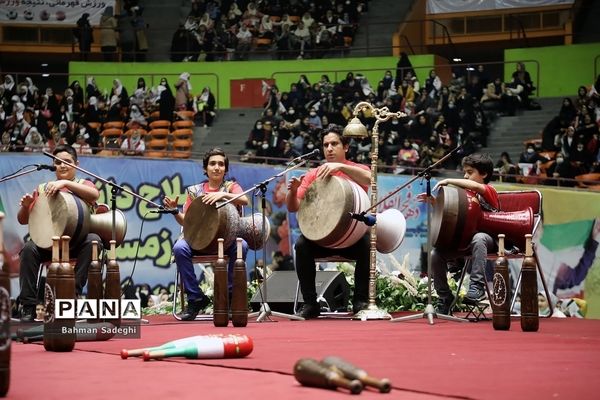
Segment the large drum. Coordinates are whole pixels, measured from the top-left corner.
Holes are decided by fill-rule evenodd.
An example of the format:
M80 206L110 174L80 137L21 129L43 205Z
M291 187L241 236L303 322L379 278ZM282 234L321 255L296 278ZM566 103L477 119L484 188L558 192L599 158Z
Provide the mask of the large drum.
M58 192L53 196L49 197L41 190L30 212L28 225L31 239L37 246L47 249L52 247L52 236L71 236L71 243L77 243L84 239L90 232L98 234L104 243L108 243L112 237L112 213L91 214L86 202L71 193L62 191ZM115 230L117 245L122 243L126 233L127 225L124 215L120 210L116 210L115 219Z
M256 213L247 217L240 217L237 208L230 203L217 209L216 206L203 203L202 198L198 197L192 201L185 214L183 228L184 238L194 250L209 254L217 253L217 242L219 238L224 239L224 247L228 248L235 241L236 237L241 237L247 242L250 249L255 250L262 248L270 234L270 225L268 219L265 219L266 225L264 231L262 214Z
M355 182L335 176L323 179L318 179L309 186L300 204L297 217L300 229L303 235L308 239L315 242L321 246L329 248L347 248L356 243L367 231L369 227L364 223L351 218L351 213L360 213L369 208L370 204L367 193Z
M494 237L501 233L506 235L507 240L521 248L524 241L524 235L532 231L534 220L533 211L530 206L526 210L511 212L492 212L482 211L476 197L468 194L466 190L452 186L442 186L439 191L432 211L431 230L431 242L434 247L444 250L465 250L469 247L471 239L476 232L485 232Z

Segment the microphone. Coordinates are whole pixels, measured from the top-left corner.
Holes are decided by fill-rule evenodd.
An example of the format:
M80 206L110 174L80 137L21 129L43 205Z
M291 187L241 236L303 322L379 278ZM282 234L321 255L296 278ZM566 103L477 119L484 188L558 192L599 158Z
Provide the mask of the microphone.
M177 208L166 208L163 207L159 208L153 209L149 211L150 213L167 214L171 214L176 215L179 213L179 209Z
M355 219L364 223L368 226L374 226L376 223L376 215L372 214L367 214L369 215L362 213L358 214L354 213L350 213L352 219Z
M320 150L318 149L316 149L311 152L297 157L290 161L290 164L294 164L303 160L308 159L314 156L318 156L320 154Z
M37 164L36 165L38 171L45 169L52 171L56 171L57 167L53 165Z

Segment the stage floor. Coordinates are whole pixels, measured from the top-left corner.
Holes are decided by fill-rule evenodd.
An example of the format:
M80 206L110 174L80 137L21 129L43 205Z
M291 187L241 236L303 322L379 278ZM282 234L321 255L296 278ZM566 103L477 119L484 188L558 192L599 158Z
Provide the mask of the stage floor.
M334 391L301 386L293 377L293 366L299 358L321 359L330 355L342 357L377 377L390 379L393 388L390 394L382 394L369 388L358 395L365 399L434 399L447 398L470 399L597 399L597 381L600 368L600 320L564 319L541 319L539 332L522 333L518 319L512 319L511 331L495 331L490 321L470 322L453 322L435 319L432 326L424 319L394 323L384 320L365 321L322 319L306 321L293 321L277 318L261 322L250 319L246 328L215 328L211 322L178 322L169 316L151 316L147 325L142 326L140 339L115 339L99 342L78 342L74 351L67 353L46 352L40 342L26 344L13 342L9 399L108 399L170 399L327 399L348 398L350 392L340 389ZM120 349L147 347L187 336L235 332L247 335L254 340L254 350L248 357L239 359L191 360L176 358L145 362L138 358L120 359Z

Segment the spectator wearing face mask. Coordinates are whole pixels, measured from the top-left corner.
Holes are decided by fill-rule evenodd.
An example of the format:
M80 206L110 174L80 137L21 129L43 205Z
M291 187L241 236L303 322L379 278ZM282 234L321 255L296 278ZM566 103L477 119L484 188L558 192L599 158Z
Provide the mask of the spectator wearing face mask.
M256 152L261 148L266 139L266 133L263 127L263 123L261 120L257 120L254 127L251 131L245 145L245 150L252 150Z
M419 160L419 152L408 139L405 139L402 146L398 152L397 159L397 163L398 167L394 173L400 173L405 172L407 167L411 170L411 168L416 166Z
M402 142L398 128L398 122L397 118L393 118L389 125L387 124L384 126L382 138L383 139L382 154L382 158L386 165L392 165L394 156L396 156L401 146Z
M45 148L45 144L41 135L38 131L36 127L31 127L29 130L27 135L25 139L25 145L24 152L42 152Z
M309 125L314 129L321 129L323 128L321 119L317 113L317 112L314 108L309 111L309 118L308 116Z
M85 128L84 127L76 137L76 141L72 146L76 151L78 155L87 154L91 154L93 153L92 149L90 145L86 140Z
M127 125L130 129L135 122L138 126L144 127L147 125L147 121L144 114L141 110L139 106L135 104L132 104L130 108L130 112L128 124Z
M121 150L124 155L140 156L144 154L145 148L145 144L144 139L141 133L140 129L134 129L129 137L126 138L122 143L120 147Z
M547 168L546 173L549 179L545 180L545 185L558 186L571 187L575 186L575 182L571 180L576 176L576 172L571 162L565 154L559 153L554 163ZM570 179L568 180L562 180L564 179Z
M288 111L282 115L283 119L287 123L289 128L296 128L300 126L301 120L294 107L290 107L286 110Z
M593 156L589 153L585 147L584 143L580 141L581 142L577 142L575 149L570 156L570 160L573 165L575 169L575 175L578 175L587 173L590 171L593 161Z
M565 134L561 137L560 144L561 151L565 156L570 157L574 151L577 145L578 140L575 136L575 129L572 125L567 127Z
M535 164L537 161L542 159L542 158L536 150L534 144L528 143L524 152L521 153L519 159L519 163L526 163Z
M170 87L166 78L162 78L158 87L157 87L159 110L160 114L159 118L163 120L173 121L173 114L175 107L175 99L172 92Z

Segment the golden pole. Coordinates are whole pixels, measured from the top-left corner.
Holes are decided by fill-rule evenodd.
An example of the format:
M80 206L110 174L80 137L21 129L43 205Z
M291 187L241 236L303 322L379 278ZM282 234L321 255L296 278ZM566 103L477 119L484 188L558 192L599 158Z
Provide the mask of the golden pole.
M368 136L368 131L358 118L359 113L366 109L372 113L375 119L375 123L373 127L371 135L372 139L371 158L371 205L378 203L377 180L378 156L378 126L380 122L386 121L394 117L401 118L407 115L399 111L400 112L390 112L387 107L380 108L376 108L371 104L367 102L359 102L355 107L353 113L354 117L344 130L344 136L353 137L364 137ZM376 290L377 238L376 225L370 228L370 268L369 273L369 304L367 308L358 312L354 317L362 320L377 319L391 319L391 316L384 310L379 309L376 304Z

